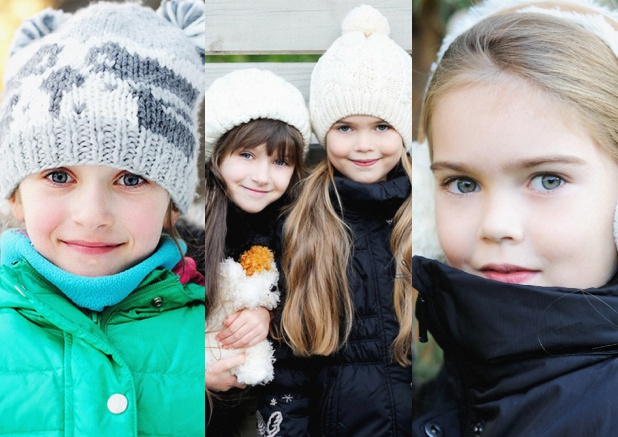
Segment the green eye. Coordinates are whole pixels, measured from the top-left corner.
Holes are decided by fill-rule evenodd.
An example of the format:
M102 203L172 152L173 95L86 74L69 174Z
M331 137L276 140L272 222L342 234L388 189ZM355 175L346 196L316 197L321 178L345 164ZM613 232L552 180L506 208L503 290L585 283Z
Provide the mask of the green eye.
M453 193L460 194L465 194L473 192L478 191L479 188L477 183L470 179L461 178L457 178L447 182L446 184L447 190Z
M554 190L558 188L563 185L565 181L560 177L556 175L552 174L543 174L534 177L531 181L530 186L534 189L540 191L549 191Z

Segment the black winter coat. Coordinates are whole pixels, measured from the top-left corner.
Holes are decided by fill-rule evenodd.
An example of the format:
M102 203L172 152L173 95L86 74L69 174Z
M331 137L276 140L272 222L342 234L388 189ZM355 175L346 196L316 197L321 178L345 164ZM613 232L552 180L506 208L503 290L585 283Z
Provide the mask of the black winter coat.
M270 248L278 259L279 253L277 244L276 231L279 221L280 211L288 200L284 196L258 213L250 214L239 209L231 201L229 204L226 223L227 227L225 246L225 256L230 257L238 261L243 252L255 245L261 245ZM214 411L206 429L208 437L240 437L243 428L248 420L255 423L254 413L256 405L252 387L244 390L232 389L224 393L218 393L214 400ZM211 417L208 409L206 418Z
M361 184L342 177L336 177L336 184L343 203L343 211L339 212L353 233L353 258L350 263L348 276L353 297L355 313L351 334L345 347L338 353L328 357L296 358L285 345L279 345L276 356L274 381L266 386L258 400L260 435L295 437L309 436L344 437L399 437L411 435L412 413L411 367L404 367L392 362L390 347L399 330L393 306L393 284L395 268L390 249L390 236L393 216L411 190L410 181L402 171L388 181L371 184Z
M450 384L454 403L444 402L414 421L414 436L481 436L488 437L585 436L606 437L618 435L618 282L615 278L605 287L584 290L555 287L540 287L500 283L465 273L438 262L420 257L413 257L413 283L419 294L416 311L422 336L427 328L444 351L446 376L443 381Z

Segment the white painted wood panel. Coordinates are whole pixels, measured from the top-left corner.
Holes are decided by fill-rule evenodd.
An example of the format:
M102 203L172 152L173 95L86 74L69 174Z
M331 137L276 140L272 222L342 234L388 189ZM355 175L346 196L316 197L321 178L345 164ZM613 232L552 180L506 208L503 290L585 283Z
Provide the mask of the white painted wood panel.
M206 0L206 46L207 54L258 54L281 53L323 53L341 33L340 27L342 19L354 7L363 3L370 4L380 11L389 21L391 29L391 37L410 54L412 47L412 0L226 0Z

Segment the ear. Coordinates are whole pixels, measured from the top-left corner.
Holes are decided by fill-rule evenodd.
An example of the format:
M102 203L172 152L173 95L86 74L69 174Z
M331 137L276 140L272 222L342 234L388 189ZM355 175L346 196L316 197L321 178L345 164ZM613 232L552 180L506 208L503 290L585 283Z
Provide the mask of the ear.
M8 201L12 213L15 219L21 222L25 221L24 211L19 190L18 188L9 198Z

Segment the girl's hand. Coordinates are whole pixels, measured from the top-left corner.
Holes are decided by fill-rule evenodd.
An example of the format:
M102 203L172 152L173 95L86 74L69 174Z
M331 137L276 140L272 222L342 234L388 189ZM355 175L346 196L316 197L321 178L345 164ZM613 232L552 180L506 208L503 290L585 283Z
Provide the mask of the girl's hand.
M240 384L235 376L230 373L231 369L239 365L244 364L245 360L245 354L242 353L235 356L222 359L214 363L210 366L206 368L205 385L207 390L215 392L223 392L235 387L238 388L245 388L247 384Z
M250 347L265 339L268 335L270 319L270 312L262 306L251 310L244 309L228 316L223 322L224 329L217 334L216 338L221 344L224 349L233 349Z

